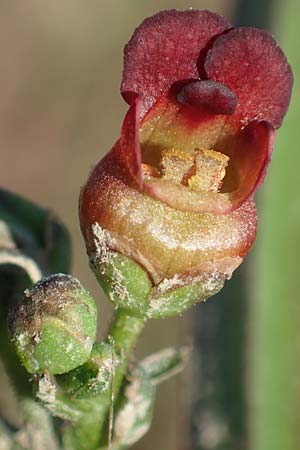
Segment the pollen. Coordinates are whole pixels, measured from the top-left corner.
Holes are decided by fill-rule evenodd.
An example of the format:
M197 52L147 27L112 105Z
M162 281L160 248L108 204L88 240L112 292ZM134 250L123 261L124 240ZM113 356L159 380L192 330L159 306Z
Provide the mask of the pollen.
M221 189L222 183L226 173L226 168L228 164L229 160L228 156L214 150L202 149L196 149L194 155L195 162L193 167L195 173L187 179L187 185L194 190L203 190L217 192Z
M220 191L226 172L226 168L230 157L224 154L211 149L195 149L194 153L188 153L175 149L167 149L162 152L161 163L161 168L162 178L177 184L182 184L196 191L209 191L216 192Z
M148 164L142 163L141 165L143 177L145 178L150 177L159 177L160 175L160 174L159 170L154 167L153 166Z
M178 184L182 183L183 179L187 173L191 170L195 163L194 159L194 155L179 150L173 149L168 149L162 151L161 164L162 178L175 183Z

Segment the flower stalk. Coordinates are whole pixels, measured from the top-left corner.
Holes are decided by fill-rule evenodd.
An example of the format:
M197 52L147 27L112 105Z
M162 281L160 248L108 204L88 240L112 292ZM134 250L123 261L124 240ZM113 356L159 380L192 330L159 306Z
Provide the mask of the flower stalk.
M147 319L138 317L125 310L118 309L115 314L111 325L104 342L110 345L112 349L111 356L111 374L110 387L105 393L94 399L95 407L93 415L89 409L82 417L72 428L66 431L64 439L67 446L75 450L93 450L99 447L104 447L112 441L113 424L116 407L118 406L120 393L132 352L145 325Z

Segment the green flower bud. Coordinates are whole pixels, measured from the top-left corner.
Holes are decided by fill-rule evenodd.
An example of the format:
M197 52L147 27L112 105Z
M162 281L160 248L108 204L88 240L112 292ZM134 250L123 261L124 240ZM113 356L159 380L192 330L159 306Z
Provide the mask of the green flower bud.
M23 300L10 314L9 323L11 335L16 348L17 353L28 372L33 373L39 373L47 371L52 374L60 374L65 373L86 362L89 358L96 335L97 327L97 309L94 301L76 278L63 274L55 274L40 281L31 288L26 290Z

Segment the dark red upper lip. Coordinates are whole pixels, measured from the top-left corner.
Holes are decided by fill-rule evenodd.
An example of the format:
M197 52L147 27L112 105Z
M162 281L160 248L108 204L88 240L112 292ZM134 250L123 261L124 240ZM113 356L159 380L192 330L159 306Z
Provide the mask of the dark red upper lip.
M201 125L205 117L224 116L234 132L234 139L230 141L230 148L225 149L240 180L240 185L229 193L231 206L218 210L212 205L207 205L207 211L226 212L236 209L251 196L262 182L269 162L274 140L274 129L280 126L289 104L293 79L292 72L283 52L272 37L265 31L253 28L233 28L227 20L215 13L194 10L182 11L171 10L161 12L145 20L135 31L132 37L125 47L124 56L124 67L121 92L130 107L123 124L118 154L122 159L127 173L135 182L140 189L145 189L141 172L141 150L139 140L139 129L141 124L163 99L180 102L191 110L190 118L193 126ZM164 196L148 185L147 192L163 201L167 201Z
M130 104L137 95L143 98L145 109L149 109L159 97L167 95L172 85L187 80L206 79L222 83L234 93L238 100L238 114L243 123L253 120L266 120L275 128L279 127L288 107L293 79L291 69L282 51L270 34L263 30L252 28L233 28L227 20L215 13L195 10L181 11L171 10L161 12L143 21L127 44L124 51L124 67L121 91L126 101Z

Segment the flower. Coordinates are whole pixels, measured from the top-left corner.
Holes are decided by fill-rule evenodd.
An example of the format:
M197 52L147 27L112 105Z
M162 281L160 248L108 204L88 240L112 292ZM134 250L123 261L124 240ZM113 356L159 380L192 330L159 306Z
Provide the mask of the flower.
M253 195L263 181L272 150L276 128L280 125L289 103L292 83L291 70L281 49L267 32L253 28L233 28L228 21L215 13L194 10L182 11L169 10L161 12L145 20L135 31L125 48L121 93L130 106L123 123L121 136L113 148L95 167L81 193L80 206L80 222L90 256L94 261L101 254L101 262L106 253L98 250L105 240L105 248L131 258L146 270L154 289L170 291L176 286L192 284L201 277L210 280L230 278L233 271L242 261L252 245L256 235L256 213Z

